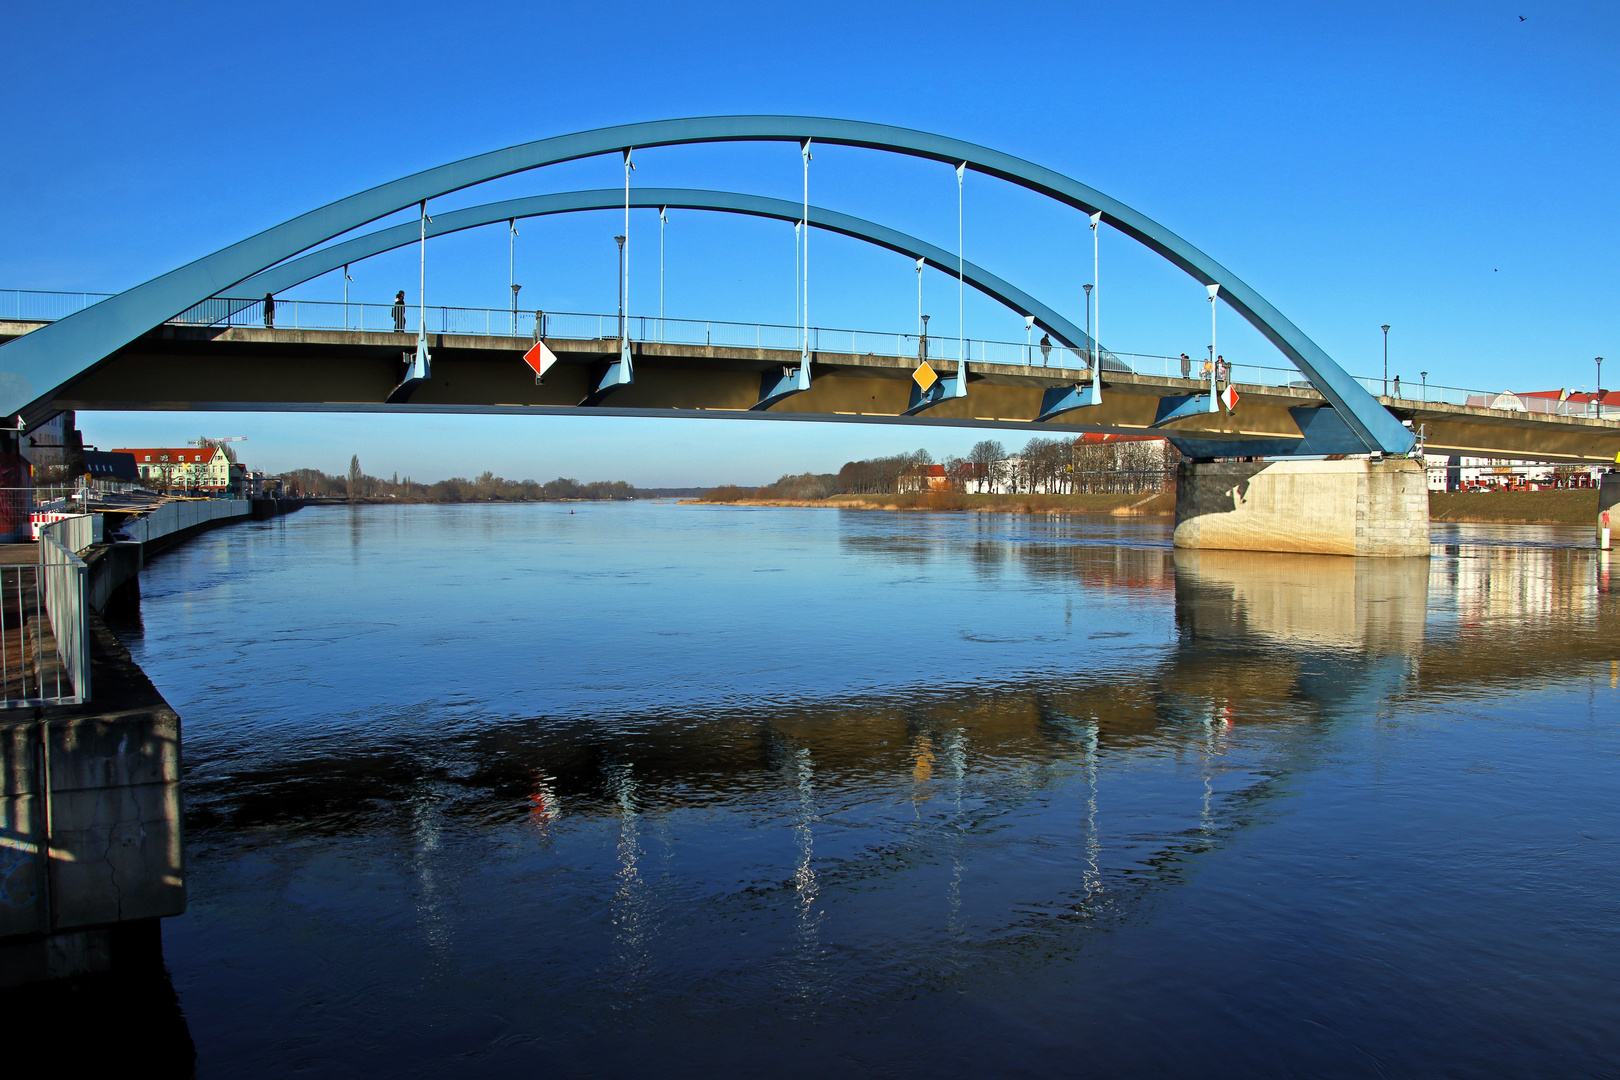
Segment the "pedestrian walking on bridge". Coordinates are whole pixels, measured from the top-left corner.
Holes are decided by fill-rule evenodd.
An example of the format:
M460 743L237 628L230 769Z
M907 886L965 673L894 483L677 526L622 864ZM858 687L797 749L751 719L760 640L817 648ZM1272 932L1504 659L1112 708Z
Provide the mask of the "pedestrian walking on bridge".
M1184 353L1180 355L1180 363L1181 377L1184 379L1191 379L1191 361L1188 354Z
M275 303L272 294L267 293L264 298L262 303L263 309L263 323L265 328L270 329L274 329L274 323Z
M1397 375L1393 381L1393 396L1398 399L1402 396L1400 375Z
M404 291L400 290L396 294L392 310L395 332L402 334L405 330L405 324L406 312Z

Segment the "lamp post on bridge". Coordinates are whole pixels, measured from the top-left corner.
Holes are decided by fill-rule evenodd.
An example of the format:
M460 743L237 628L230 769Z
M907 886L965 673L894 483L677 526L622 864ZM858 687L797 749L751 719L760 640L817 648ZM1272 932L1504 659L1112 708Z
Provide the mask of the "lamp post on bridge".
M618 284L618 335L622 352L625 333L625 322L624 253L626 236L617 234L614 238L618 247L619 261Z
M1595 361L1597 368L1597 373L1596 390L1594 398L1594 416L1601 418L1601 413L1603 393L1601 383L1601 368L1603 357L1596 357Z
M1382 324L1381 328L1384 336L1384 361L1383 384L1383 395L1388 397L1388 333L1390 328L1390 324Z
M515 218L509 220L509 284L511 295L512 327L512 335L517 335L518 315L518 297L521 286L515 282L515 239L518 232L515 227Z
M1427 371L1420 371L1420 377L1422 381L1422 401L1426 404L1426 383Z
M1092 314L1091 297L1093 285L1089 283L1082 286L1085 294L1085 303L1087 346L1086 348L1088 367L1093 356L1092 322Z
M925 263L925 259L919 258L916 262L919 329L919 341L925 333L926 329L923 311L923 280L922 276Z

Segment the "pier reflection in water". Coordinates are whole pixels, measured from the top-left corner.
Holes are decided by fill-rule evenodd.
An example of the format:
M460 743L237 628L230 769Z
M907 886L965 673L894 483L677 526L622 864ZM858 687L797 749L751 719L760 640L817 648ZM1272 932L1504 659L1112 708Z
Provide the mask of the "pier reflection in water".
M322 510L198 541L151 566L131 649L185 719L191 912L167 925L166 954L198 1047L200 1072L503 1073L537 1066L569 1074L1154 1072L1340 1074L1594 1071L1615 1052L1616 894L1615 598L1599 589L1596 555L1545 529L1533 545L1460 527L1445 531L1430 562L1174 552L1158 523L663 506L498 507Z

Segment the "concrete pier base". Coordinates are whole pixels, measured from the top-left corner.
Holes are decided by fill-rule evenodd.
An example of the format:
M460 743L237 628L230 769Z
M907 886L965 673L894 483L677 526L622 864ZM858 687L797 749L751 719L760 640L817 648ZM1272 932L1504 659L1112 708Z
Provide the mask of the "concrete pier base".
M1179 467L1174 544L1178 548L1287 552L1380 557L1426 557L1430 554L1428 493L1424 470L1419 462L1403 458L1380 460L1289 461L1184 463Z

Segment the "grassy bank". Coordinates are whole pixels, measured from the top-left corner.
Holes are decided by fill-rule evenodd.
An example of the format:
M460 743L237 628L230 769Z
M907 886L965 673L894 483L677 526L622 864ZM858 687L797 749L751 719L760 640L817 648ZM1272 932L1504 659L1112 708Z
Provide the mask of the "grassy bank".
M1476 523L1594 525L1597 513L1597 489L1570 489L1547 491L1521 491L1478 493L1430 493L1430 517L1433 522Z
M791 500L744 498L707 498L693 501L728 505L829 507L855 509L960 511L1117 516L1174 516L1174 490L1153 494L1021 495L966 494L955 492L935 492L886 495L835 495L825 499Z
M728 505L828 507L852 509L963 511L1111 516L1174 516L1175 496L1173 488L1154 495L994 495L939 492L886 495L837 495L822 499L708 498L694 501ZM1591 525L1596 519L1597 494L1595 489L1552 491L1525 491L1485 493L1430 493L1430 521L1460 523Z

